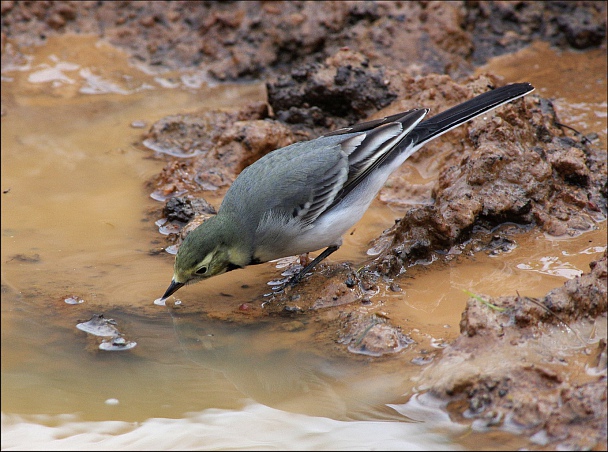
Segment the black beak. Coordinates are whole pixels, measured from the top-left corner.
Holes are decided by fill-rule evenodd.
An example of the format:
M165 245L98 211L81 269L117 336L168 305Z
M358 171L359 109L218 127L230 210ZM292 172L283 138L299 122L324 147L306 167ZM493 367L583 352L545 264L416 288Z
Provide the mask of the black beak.
M185 285L184 283L180 283L175 281L176 280L172 280L171 283L165 293L161 299L161 302L165 300L183 286Z

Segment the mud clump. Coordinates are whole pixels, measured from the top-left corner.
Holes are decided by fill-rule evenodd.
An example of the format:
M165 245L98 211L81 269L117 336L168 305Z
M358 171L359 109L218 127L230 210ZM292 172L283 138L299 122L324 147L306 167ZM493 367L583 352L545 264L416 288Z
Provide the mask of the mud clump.
M498 300L491 300L486 303L499 308L495 310L470 299L460 324L461 333L471 337L481 334L488 329L499 335L504 333L504 329L516 326L522 328L537 325L542 322L552 324L567 324L582 318L595 318L606 313L608 296L607 283L606 253L603 258L590 264L591 272L567 281L564 285L549 292L544 298L537 300L526 297L502 297Z
M466 3L466 16L463 27L472 34L473 46L474 50L472 56L474 63L481 64L493 56L518 50L524 43L528 44L539 39L548 41L559 47L570 46L577 49L585 49L599 46L606 38L606 27L605 6L597 2L582 2L578 3L564 2L502 2L482 1Z
M537 39L547 40L554 44L582 49L601 45L605 41L606 9L605 2L368 2L346 1L308 2L184 2L180 1L130 2L28 2L2 1L2 38L16 39L23 44L35 44L59 33L93 33L126 50L137 60L152 66L173 68L204 67L210 76L219 80L254 79L281 72L287 74L295 67L321 61L345 46L369 56L371 64L382 64L415 75L433 72L458 77L470 74L474 64L479 64L496 55L517 50Z
M309 129L320 127L321 131L349 126L376 111L390 104L398 96L391 88L389 79L383 66L370 67L369 58L345 48L321 64L316 64L295 68L289 75L279 76L277 80L267 82L268 101L277 119L284 123L305 126Z
M420 260L433 260L438 250L445 252L471 239L473 231L477 228L491 229L500 224L508 222L524 225L534 224L553 236L574 236L594 228L596 222L606 219L606 201L604 190L607 172L604 151L583 140L578 141L565 135L559 128L551 103L532 95L520 101L502 107L490 121L475 119L470 125L461 127L468 150L461 153L457 148L448 155L432 192L433 204L411 208L402 219L380 237L379 241L392 241L391 249L379 259L375 268L389 275L399 274L404 268Z
M375 313L370 314L353 311L354 312L342 313L340 317L341 326L339 334L338 343L346 344L348 350L352 353L377 357L401 351L414 342L413 340L403 333L399 327L395 327L385 318Z
M167 220L172 222L175 221L185 224L192 220L195 216L207 213L208 214L216 214L215 209L202 198L186 197L174 197L169 199L163 209L163 213Z
M544 298L536 300L518 296L493 298L478 296L470 298L462 315L461 335L444 350L442 356L423 371L423 379L429 378L425 390L448 402L448 410L456 420L469 423L472 418L479 429L500 428L529 435L532 441L542 446L573 450L601 448L606 443L606 340L597 338L594 332L598 321L605 326L607 307L607 285L606 252L602 258L591 263L591 271L569 281L548 293ZM563 335L563 327L570 331L570 342Z
M255 103L239 110L225 111L209 111L165 117L153 124L143 141L145 146L160 155L165 154L170 157L162 171L151 183L152 197L160 201L165 201L171 197L217 190L228 187L244 168L270 151L291 144L297 140L295 135L285 126L268 117L267 105L263 103ZM188 156L180 155L183 149L188 150Z

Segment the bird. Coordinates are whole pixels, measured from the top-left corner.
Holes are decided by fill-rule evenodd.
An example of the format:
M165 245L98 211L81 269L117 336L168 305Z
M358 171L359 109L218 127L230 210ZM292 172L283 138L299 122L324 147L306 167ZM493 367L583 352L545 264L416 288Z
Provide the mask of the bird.
M185 237L176 254L172 281L159 301L163 302L183 286L231 271L281 258L325 249L289 281L289 285L295 285L320 262L338 249L342 243L342 236L359 221L388 178L406 159L431 140L476 117L532 92L535 88L529 83L512 83L481 94L423 121L430 109L419 108L339 129L308 141L303 141L272 151L245 168L238 176L227 191L216 215L205 221Z

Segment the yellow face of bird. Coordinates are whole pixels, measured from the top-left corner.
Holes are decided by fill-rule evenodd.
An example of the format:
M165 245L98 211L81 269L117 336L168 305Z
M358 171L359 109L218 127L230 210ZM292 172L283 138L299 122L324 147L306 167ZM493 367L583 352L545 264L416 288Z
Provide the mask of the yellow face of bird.
M250 254L241 250L238 245L238 241L226 239L226 227L216 216L207 220L187 235L178 250L175 261L173 280L162 298L164 300L183 286L216 276L235 269L242 268L250 263Z
M250 259L248 254L239 252L236 241L226 239L226 226L215 216L207 220L186 236L178 251L174 266L174 276L173 281L180 284L189 284L218 275L238 268L242 268L248 264Z
M231 265L228 251L223 244L218 244L215 248L204 254L205 247L198 248L196 242L188 242L184 241L177 254L174 269L174 275L173 280L179 283L186 284L190 284L205 279L222 274L231 269ZM191 250L192 246L197 248Z

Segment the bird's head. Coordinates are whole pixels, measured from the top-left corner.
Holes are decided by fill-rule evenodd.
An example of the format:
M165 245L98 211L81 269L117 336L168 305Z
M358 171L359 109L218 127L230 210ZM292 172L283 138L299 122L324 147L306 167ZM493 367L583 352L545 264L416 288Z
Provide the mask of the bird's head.
M248 263L242 254L238 252L237 242L233 240L226 240L225 225L218 221L216 217L212 217L188 234L180 246L177 253L174 266L174 274L170 285L161 299L163 301L183 286L216 276L235 269L244 267Z

